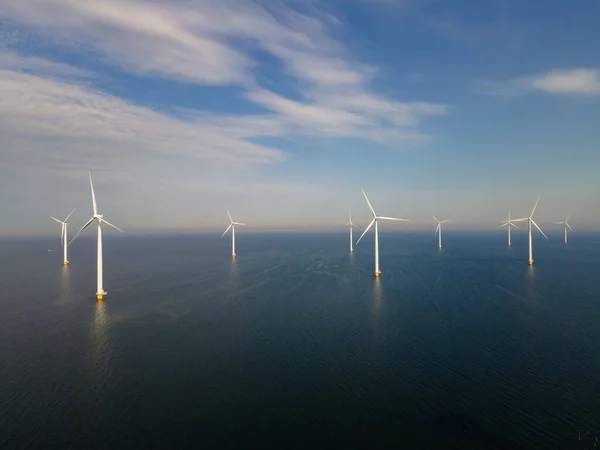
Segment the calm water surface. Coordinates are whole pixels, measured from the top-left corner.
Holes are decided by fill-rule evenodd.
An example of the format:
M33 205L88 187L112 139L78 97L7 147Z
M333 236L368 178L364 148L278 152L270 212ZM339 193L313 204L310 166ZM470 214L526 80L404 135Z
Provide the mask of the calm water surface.
M567 247L558 233L534 242L535 268L527 267L526 234L516 232L509 250L503 233L470 233L446 231L444 250L438 251L433 233L381 233L381 280L373 279L373 243L371 235L349 256L346 234L237 234L237 260L229 258L229 241L214 235L146 237L105 235L105 302L95 301L95 239L82 236L71 248L69 267L64 268L58 239L0 240L0 448L313 448L318 445L332 447L454 448L459 449L592 448L594 437L600 434L600 234L573 233ZM579 442L578 433L590 435Z

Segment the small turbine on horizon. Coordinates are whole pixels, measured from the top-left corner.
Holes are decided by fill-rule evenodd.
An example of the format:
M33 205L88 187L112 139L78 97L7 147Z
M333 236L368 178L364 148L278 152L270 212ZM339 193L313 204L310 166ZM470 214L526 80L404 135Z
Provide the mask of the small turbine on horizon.
M438 235L438 248L442 249L442 224L448 222L452 219L449 219L441 221L437 219L434 215L430 213L430 214L438 223L437 227L436 228L435 235Z
M108 294L103 288L103 260L102 237L102 229L101 225L104 223L121 232L123 231L103 218L103 213L98 213L95 195L92 182L91 172L89 172L90 185L91 189L93 206L93 215L89 221L79 230L69 243L69 245L77 238L79 234L89 226L96 219L98 228L97 243L97 300L102 300L104 295Z
M555 223L564 225L564 243L567 244L567 228L572 231L573 231L569 224L568 225L568 221L571 216L571 214L569 214L565 221L561 222L557 222Z
M235 225L239 225L243 226L247 225L243 223L234 222L226 206L226 211L228 216L230 220L230 224L221 237L222 238L224 237L227 232L228 232L230 228L232 231L232 258L236 258L235 247Z
M358 226L353 223L351 218L351 214L350 212L349 221L346 225L347 226L349 226L350 244L350 253L352 253L354 251L353 246L353 228L359 228Z
M506 226L508 231L508 245L510 248L511 244L511 227L520 228L512 222L510 216L510 210L509 208L508 216L508 220L504 222L497 228L502 228Z
M361 189L370 210L373 216L373 219L360 237L356 244L357 245L365 234L366 234L373 224L375 224L375 271L374 276L379 277L381 273L379 269L379 255L378 232L378 220L410 221L407 219L401 219L381 216L377 216L372 206L363 189Z
M67 266L69 263L67 256L67 246L68 248L67 239L67 223L70 216L74 213L76 209L73 209L64 220L65 221L61 221L51 215L50 218L57 222L61 224L61 244L63 247L63 266Z
M513 220L513 222L527 221L528 225L529 245L529 257L528 264L533 266L532 245L532 229L531 225L533 224L547 240L548 238L538 225L535 222L532 217L541 198L541 194L537 200L529 216L525 218L517 219Z

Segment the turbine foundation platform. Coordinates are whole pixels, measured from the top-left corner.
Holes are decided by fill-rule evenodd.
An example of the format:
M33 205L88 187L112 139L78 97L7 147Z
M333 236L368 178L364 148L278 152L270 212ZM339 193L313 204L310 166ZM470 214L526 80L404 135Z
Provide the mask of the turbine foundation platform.
M102 291L102 292L95 294L97 295L97 299L98 301L102 301L103 300L103 296L107 295L107 292L106 291Z
M378 278L380 276L381 272L375 272L374 275L374 277Z
M529 260L528 263L528 265L532 266L533 264L533 260Z
M64 261L63 264L65 266L69 265L69 261Z

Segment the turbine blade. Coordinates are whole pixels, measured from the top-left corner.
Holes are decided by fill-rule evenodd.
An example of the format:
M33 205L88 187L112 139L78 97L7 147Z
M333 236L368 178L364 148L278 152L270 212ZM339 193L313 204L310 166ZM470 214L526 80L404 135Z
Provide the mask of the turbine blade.
M446 219L448 220L444 220L439 223L446 223L451 221L453 219Z
M63 224L61 228L61 245L62 247L65 237L66 232L65 234L66 229L65 228L65 224Z
M102 218L101 221L102 222L107 224L108 225L121 232L125 232L114 225Z
M435 231L434 235L437 236L437 234L440 228L440 223L438 223L438 224Z
M85 228L86 228L94 221L94 217L92 217L75 235L71 240L68 245L69 247L71 244Z
M400 221L410 221L407 219L403 219L395 218L380 216L376 218L379 219L389 220Z
M572 232L573 230L569 224L567 223L564 224L567 226Z
M508 221L507 223L503 223L503 224L497 227L498 228L502 228L506 226L510 226L509 225Z
M236 225L247 226L247 224L243 223L236 222L232 222L232 224Z
M572 214L573 213L569 214L566 220L565 219L565 223L566 221L567 223L570 218Z
M541 198L541 195L540 195L537 200L533 208L529 217L530 218L532 217L534 213Z
M64 223L68 223L67 222L70 217L75 211L77 209L73 209L69 214L64 221Z
M50 218L61 224L63 224L63 222L56 218L52 216L49 216Z
M531 220L531 221L540 232L547 240L548 238L538 225L534 222L536 221Z
M514 227L518 229L520 229L518 226L511 222L510 221L509 225Z
M527 218L513 219L512 218L511 223L513 222L517 222L529 220L528 216Z
M431 216L439 223L440 222L434 215L430 213Z
M228 208L226 206L226 211L228 216L230 220L230 222L233 222L232 218L229 211L228 212Z
M365 191L361 188L361 190L365 198L369 208L371 211L374 217L376 217L376 214L373 207L372 206L367 196L366 195Z
M377 220L374 218L370 223L363 233L357 241L355 245L359 245L358 244L362 238L368 231L375 222Z
M94 190L92 181L91 172L89 172L89 176L91 189L93 204L93 212L95 216L97 213L97 205Z
M230 223L229 227L228 227L222 235L221 238L225 236L225 235L233 225L233 223Z

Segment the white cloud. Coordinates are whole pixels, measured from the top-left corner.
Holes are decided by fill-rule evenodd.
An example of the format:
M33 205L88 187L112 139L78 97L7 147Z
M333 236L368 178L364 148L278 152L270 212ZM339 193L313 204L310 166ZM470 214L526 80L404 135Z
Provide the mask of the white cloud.
M484 92L492 95L505 96L514 96L530 92L539 92L556 95L566 95L589 96L600 95L600 69L578 68L573 69L555 69L539 74L523 76L499 82L495 81L485 81L479 84Z
M600 94L600 70L584 69L572 69L568 70L554 70L544 74L530 78L530 84L532 88L546 92L556 94L596 95Z
M24 0L0 4L0 15L38 29L52 39L77 41L97 50L103 60L135 74L160 77L202 84L231 84L243 86L247 91L246 98L281 116L279 120L287 131L310 130L310 134L362 137L369 140L423 134L411 128L418 126L423 116L446 112L444 105L393 102L375 95L367 86L376 69L353 60L343 46L330 36L329 27L334 21L300 14L283 3L273 1L262 7L252 2L237 0L201 0L172 3L159 1L127 0L105 0L101 2L82 2L78 0ZM301 100L291 100L257 86L252 69L260 62L253 57L256 47L280 59L287 73L296 79ZM396 133L390 132L393 127L400 128Z
M2 91L0 98L0 131L3 135L4 161L14 164L37 165L47 167L61 167L79 165L84 168L103 160L110 161L113 168L125 168L134 164L138 164L146 158L178 160L232 161L240 163L272 163L285 159L284 153L279 150L255 144L235 135L229 133L227 127L218 127L204 122L181 119L138 106L116 97L101 93L83 85L0 69L0 84Z

